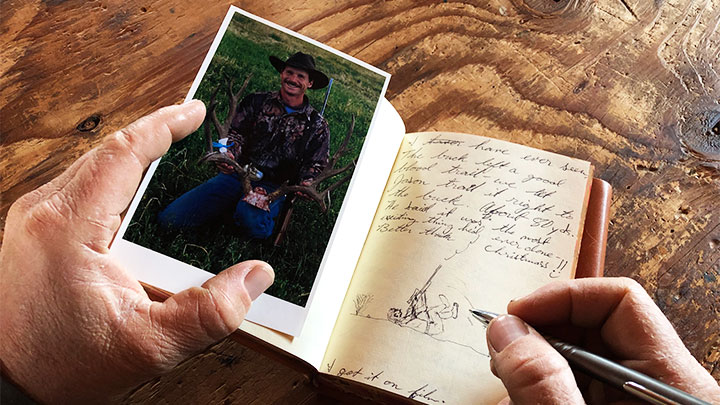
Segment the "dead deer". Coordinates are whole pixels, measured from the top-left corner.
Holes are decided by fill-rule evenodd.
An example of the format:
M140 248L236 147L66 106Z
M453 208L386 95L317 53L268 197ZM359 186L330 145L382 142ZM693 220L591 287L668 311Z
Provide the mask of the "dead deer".
M350 169L354 168L356 162L354 160L341 168L334 168L338 160L347 151L347 147L354 130L355 116L352 116L350 127L342 143L329 160L324 170L320 173L308 185L292 185L286 182L273 191L267 194L259 194L253 190L248 169L223 153L213 150L211 124L215 127L219 139L228 137L230 126L237 113L237 108L239 99L249 83L251 75L246 78L239 91L233 93L234 79L226 80L226 91L229 102L228 116L224 122L220 123L216 113L217 102L216 97L223 84L219 85L211 95L204 124L204 133L206 141L206 153L198 162L224 163L232 167L242 181L245 195L243 200L268 212L270 203L282 196L296 193L307 197L318 204L323 213L329 208L325 201L329 199L329 193L348 181L352 175ZM340 179L321 189L321 183L333 177L345 173Z

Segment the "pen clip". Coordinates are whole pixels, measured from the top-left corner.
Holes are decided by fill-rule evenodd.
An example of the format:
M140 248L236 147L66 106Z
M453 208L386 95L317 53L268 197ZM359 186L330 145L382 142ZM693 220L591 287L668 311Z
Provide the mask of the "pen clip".
M623 384L623 389L626 391L644 399L645 400L650 403L660 405L681 405L681 404L666 397L658 393L654 392L639 384L632 381L628 381Z

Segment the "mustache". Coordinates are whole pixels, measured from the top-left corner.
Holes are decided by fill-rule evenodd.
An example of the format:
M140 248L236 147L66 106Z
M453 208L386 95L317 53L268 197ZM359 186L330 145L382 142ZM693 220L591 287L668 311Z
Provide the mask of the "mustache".
M286 79L282 82L293 85L297 87L300 87L300 84L297 82L290 79Z

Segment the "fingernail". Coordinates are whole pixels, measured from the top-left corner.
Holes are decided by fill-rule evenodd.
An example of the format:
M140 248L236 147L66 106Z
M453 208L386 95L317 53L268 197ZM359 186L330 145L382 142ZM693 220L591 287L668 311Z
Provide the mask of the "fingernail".
M526 324L521 319L511 315L502 315L491 322L488 332L488 342L496 352L500 352L511 343L518 338L527 335L529 331Z
M526 299L524 298L528 296L526 295L518 297L517 297L510 300L511 304L513 302L519 301L524 299Z
M244 281L245 287L252 300L254 300L264 292L274 281L274 273L268 265L258 265L253 267L246 276Z
M191 110L191 111L197 109L205 109L205 103L200 100L196 99L192 99L182 104L183 108L185 108Z

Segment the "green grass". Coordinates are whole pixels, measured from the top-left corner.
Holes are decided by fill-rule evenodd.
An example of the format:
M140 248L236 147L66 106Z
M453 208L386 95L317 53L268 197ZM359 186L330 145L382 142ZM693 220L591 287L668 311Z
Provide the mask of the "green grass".
M231 212L220 222L195 231L166 232L158 227L156 219L158 213L180 195L214 176L217 172L214 166L196 164L204 149L203 135L201 129L174 145L160 163L132 219L124 238L130 241L210 272L216 273L242 260L259 259L269 262L276 271L275 284L268 290L269 294L301 306L305 304L348 185L333 191L329 211L323 214L315 203L298 199L283 243L275 248L270 241L247 240L231 222ZM331 131L331 154L338 148L350 124L352 114L356 116L355 130L349 146L349 151L337 165L342 166L356 158L360 151L384 82L384 78L331 53L238 14L233 19L194 97L207 103L213 90L228 77L234 78L238 89L248 74L253 76L243 96L258 91L274 91L279 89L279 75L269 63L269 54L284 60L294 52L300 51L314 55L317 68L335 80L325 113ZM325 90L309 90L307 94L311 104L319 110L324 100ZM227 116L227 101L220 92L218 96L218 116L221 121Z

